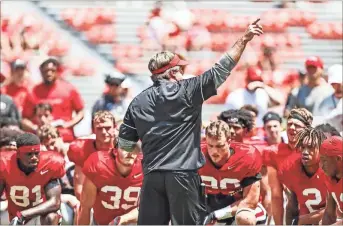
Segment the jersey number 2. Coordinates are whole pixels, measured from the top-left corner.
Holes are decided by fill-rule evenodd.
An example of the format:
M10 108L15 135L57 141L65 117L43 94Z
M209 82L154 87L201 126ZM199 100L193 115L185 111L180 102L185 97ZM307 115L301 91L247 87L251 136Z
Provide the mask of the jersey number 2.
M108 209L119 209L120 207L125 210L126 210L132 207L137 206L138 198L140 191L140 187L128 187L127 189L123 190L116 186L105 186L100 190L105 193L111 192L115 194L109 198L112 202L113 203L109 203L105 201L101 201L104 207ZM127 202L132 202L134 203L130 205L125 203L120 206L120 202L122 198L124 200ZM132 195L131 193L136 193L136 195Z
M303 194L304 196L308 196L312 194L315 196L315 199L307 200L305 203L305 204L309 211L311 213L315 211L312 206L319 205L322 201L322 199L321 194L319 190L315 188L308 188L303 190Z
M29 200L30 193L30 189L25 186L12 186L10 190L10 195L11 199L15 205L22 207L26 207L30 205L30 198ZM31 191L36 197L35 201L32 204L32 206L35 206L43 202L43 198L41 196L41 187L40 185L36 185ZM17 194L20 193L21 195Z

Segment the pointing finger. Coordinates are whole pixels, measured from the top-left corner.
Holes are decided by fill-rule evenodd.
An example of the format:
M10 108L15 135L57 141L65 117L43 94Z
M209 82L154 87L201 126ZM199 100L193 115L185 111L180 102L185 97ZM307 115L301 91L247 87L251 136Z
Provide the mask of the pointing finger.
M260 18L259 18L253 22L252 25L256 25L260 20Z

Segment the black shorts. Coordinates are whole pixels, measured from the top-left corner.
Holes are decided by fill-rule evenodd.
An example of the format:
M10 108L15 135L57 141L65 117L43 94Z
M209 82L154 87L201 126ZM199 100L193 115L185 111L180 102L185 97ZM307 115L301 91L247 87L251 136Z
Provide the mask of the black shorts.
M196 171L154 171L145 175L141 191L139 209L138 225L168 225L170 221L174 225L201 225L206 215L205 198L201 184L201 179Z

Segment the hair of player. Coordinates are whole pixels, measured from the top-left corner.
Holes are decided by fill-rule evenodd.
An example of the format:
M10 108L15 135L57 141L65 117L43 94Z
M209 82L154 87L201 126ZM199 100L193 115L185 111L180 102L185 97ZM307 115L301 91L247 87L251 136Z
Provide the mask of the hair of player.
M302 108L295 108L291 110L288 117L288 120L292 118L299 119L300 116L302 122L307 126L309 126L311 125L313 121L313 117L312 113L307 110L308 109Z
M323 132L322 131L311 127L307 127L299 132L296 136L296 138L295 138L297 141L295 145L296 148L300 148L306 146L312 148L316 148L318 151L322 143L326 138Z
M25 146L38 145L40 144L40 140L38 136L32 133L23 133L18 136L16 140L17 148L19 148Z
M175 54L169 51L162 51L153 55L149 62L148 67L151 73L152 72L155 70L159 69L169 64L172 59L174 58ZM179 66L175 66L159 74L153 75L151 75L152 82L153 81L155 81L163 79L170 79L170 72L173 70L179 70L182 68Z
M10 126L16 126L20 127L19 121L13 118L9 117L0 117L0 128L2 128Z
M249 111L241 109L239 110L235 109L231 109L223 112L218 116L218 119L223 121L228 122L229 119L236 118L238 119L239 124L241 124L244 129L245 127L248 131L248 132L252 130L254 125L254 121L252 115Z
M40 140L44 141L43 140L51 138L59 138L60 136L60 135L57 129L54 127L50 125L43 125L38 129L37 134L40 139Z
M247 104L240 108L240 110L246 110L250 112L253 112L257 117L259 113L259 112L256 106L254 105Z
M60 63L57 59L51 58L48 59L42 63L39 67L40 71L41 70L47 65L51 63L53 63L54 66L58 68L60 68L61 64Z
M100 110L95 113L93 117L92 124L93 126L96 123L104 122L106 120L110 120L112 121L114 126L116 125L116 121L115 118L111 112L103 110Z
M327 139L328 137L326 135L327 134L331 136L337 136L341 137L341 135L338 130L334 127L327 123L323 124L321 124L316 126L315 129L319 130L324 133L326 137Z
M0 131L0 148L10 145L11 142L15 142L17 138L20 134L23 134L23 132L19 130L14 130L7 128L1 128Z
M212 122L206 127L205 131L205 135L211 138L220 138L223 136L227 139L229 139L231 137L230 128L228 124L221 120L217 120Z

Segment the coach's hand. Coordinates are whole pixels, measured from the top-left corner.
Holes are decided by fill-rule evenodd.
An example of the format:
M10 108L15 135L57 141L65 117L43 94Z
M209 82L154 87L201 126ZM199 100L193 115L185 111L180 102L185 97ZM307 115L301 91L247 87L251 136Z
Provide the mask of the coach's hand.
M246 41L248 41L252 40L255 35L260 36L262 33L263 35L263 29L261 25L257 23L261 20L259 19L258 19L255 21L251 24L250 24L245 32L244 37Z
M204 226L209 225L213 225L215 224L217 220L215 216L214 212L211 213L205 217L205 219L203 223Z

